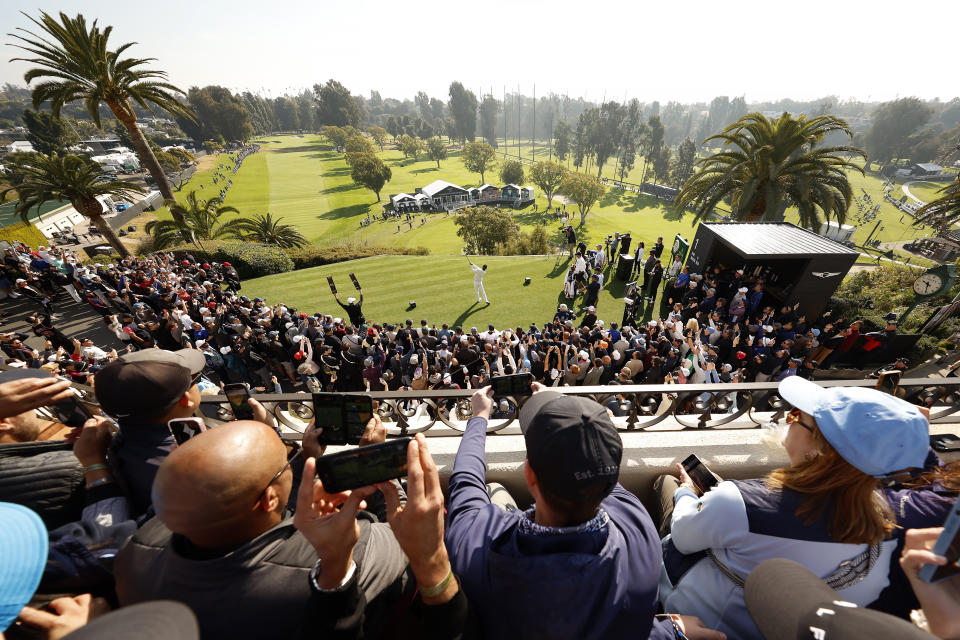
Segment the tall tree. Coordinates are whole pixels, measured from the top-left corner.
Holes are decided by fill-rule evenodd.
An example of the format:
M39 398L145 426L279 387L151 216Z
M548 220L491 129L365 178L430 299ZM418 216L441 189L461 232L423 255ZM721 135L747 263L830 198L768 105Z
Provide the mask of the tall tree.
M678 188L690 178L694 172L694 167L696 160L696 144L692 139L686 138L680 144L674 157L670 177L670 182L671 186Z
M443 101L437 98L431 98L430 103L431 113L433 122L438 124L444 119L444 109L445 105Z
M894 158L903 158L910 143L909 137L929 120L933 113L932 109L916 97L908 97L881 104L873 113L873 122L864 139L866 149L872 159L884 164Z
M348 137L344 144L345 159L348 165L352 166L358 157L367 155L374 154L375 150L371 142L361 135L353 135Z
M618 164L616 168L615 175L620 181L624 181L635 164L638 144L641 136L645 135L646 127L642 120L643 112L642 107L635 98L626 108L624 116L621 121L618 134L620 154L618 158Z
M477 115L478 101L474 93L468 90L459 82L454 81L449 88L449 107L455 123L456 136L463 145L467 141L474 142L477 125Z
M280 131L293 131L300 129L300 122L299 115L296 103L290 98L286 96L280 96L274 99L274 111Z
M312 96L307 90L296 97L298 116L301 128L308 131L314 131L317 129L316 122L316 104Z
M251 123L250 113L239 96L235 96L226 88L218 86L208 86L203 88L191 87L188 93L189 104L194 114L194 118L187 118L181 115L177 119L178 123L187 134L198 143L211 139L226 142L237 140L246 141L255 133ZM274 119L272 128L280 127L279 123Z
M394 139L401 134L401 130L398 118L395 116L389 116L386 121L385 126L387 131Z
M509 214L489 206L479 206L461 209L457 214L454 220L458 236L465 241L467 254L496 255L499 248L507 245L519 235L519 227Z
M27 139L36 151L48 155L55 153L64 153L67 147L77 143L79 138L66 124L62 119L55 117L48 113L28 109L23 111L22 120L27 129Z
M653 164L652 168L655 178L658 183L665 183L669 177L671 155L671 150L667 145L662 145L659 151L653 160Z
M381 159L372 154L368 154L359 158L354 162L351 173L351 179L356 183L361 185L374 192L377 197L377 202L381 202L380 193L385 184L392 178L392 174L391 169L384 164Z
M39 20L27 16L45 35L38 35L20 27L13 36L19 43L14 45L35 57L13 59L39 65L25 72L24 79L27 83L40 79L45 80L34 87L31 95L34 109L49 101L52 116L59 117L63 105L82 100L94 124L102 128L99 109L101 103L105 103L115 118L123 124L133 141L136 153L153 178L164 199L173 199L173 189L137 124L133 103L152 112L154 106L171 114L192 117L189 109L177 98L184 92L165 81L167 74L162 71L141 68L156 59L150 58L141 59L120 57L135 43L126 43L113 50L107 48L112 26L100 28L96 21L89 25L80 13L74 19L61 11L58 19L42 11Z
M616 154L620 140L620 131L621 123L625 114L621 105L613 100L602 105L596 121L595 134L593 138L593 147L598 169L597 176L601 177L604 164L608 159Z
M480 106L480 128L482 136L494 149L498 148L496 133L497 117L500 107L499 103L492 95L487 95L482 102Z
M417 137L404 134L398 140L398 145L405 157L412 157L414 161L417 161L419 154L425 149L424 141Z
M97 164L82 156L72 155L46 155L35 153L31 154L16 154L14 169L17 176L16 185L0 190L0 203L15 193L18 199L14 211L26 222L29 218L30 212L51 201L69 201L76 211L88 218L113 248L122 256L130 255L118 236L103 217L105 210L98 197L105 196L123 198L131 198L145 189L133 183L113 179Z
M379 147L380 151L383 151L383 146L386 141L386 136L388 135L388 131L382 127L374 125L367 128L367 132Z
M315 85L314 90L318 103L318 122L321 126L327 125L359 127L362 119L362 113L359 105L346 87L336 80L330 79L323 85Z
M348 131L342 127L327 125L321 129L322 134L331 142L338 151L344 150L347 138L349 137Z
M561 120L556 125L554 129L554 151L559 161L563 162L570 152L571 144L571 126L565 121Z
M439 137L433 137L427 140L427 144L426 149L428 158L437 162L437 168L440 169L440 161L446 159L447 155L447 150L445 145Z
M582 227L591 208L605 193L605 188L598 178L583 173L575 172L567 175L561 184L560 192L571 199L578 207L580 218L580 226Z
M733 216L737 221L780 220L787 206L797 206L801 225L815 230L821 222L820 216L842 223L853 198L853 191L848 178L848 171L864 172L851 158L866 158L864 152L852 146L819 146L824 137L835 132L852 137L852 131L844 120L831 115L812 118L801 116L796 118L785 112L779 119L771 120L759 113L748 114L713 137L722 143L724 150L697 162L700 170L684 184L675 203L676 211L682 211L688 206L695 206L697 220L706 217L721 200L729 199Z
M567 173L567 171L563 165L556 162L548 161L538 161L530 169L530 178L531 182L543 191L548 200L547 209L551 208L553 197L560 187Z
M505 184L509 184L522 185L524 180L524 166L519 160L508 160L501 162L500 175L501 181Z
M432 121L432 115L429 96L424 91L419 91L415 97L415 103L420 113L421 118L428 122Z
M659 115L651 115L648 119L647 127L645 131L647 137L644 141L645 151L645 161L642 182L646 181L648 169L654 169L654 165L658 158L662 157L664 145L664 138L665 130L660 119Z
M464 146L461 157L465 167L468 171L474 172L480 174L481 183L485 183L485 172L492 169L495 165L495 151L490 145L484 142L470 142Z

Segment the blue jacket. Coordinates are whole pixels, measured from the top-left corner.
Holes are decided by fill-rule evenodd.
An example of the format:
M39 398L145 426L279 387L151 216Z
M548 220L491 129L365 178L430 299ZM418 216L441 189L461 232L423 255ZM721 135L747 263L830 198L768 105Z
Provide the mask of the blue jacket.
M472 418L468 423L451 473L449 509L445 539L454 572L482 624L485 638L561 639L566 638L674 638L671 623L653 620L657 610L657 584L661 561L661 549L656 529L640 501L618 484L600 506L610 517L608 525L600 531L552 536L529 535L518 531L520 512L504 510L491 504L485 485L485 418Z

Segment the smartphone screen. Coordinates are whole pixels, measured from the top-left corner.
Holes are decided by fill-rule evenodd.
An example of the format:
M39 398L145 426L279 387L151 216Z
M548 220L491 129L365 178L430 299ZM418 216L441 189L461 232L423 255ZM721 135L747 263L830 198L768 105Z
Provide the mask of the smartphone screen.
M955 503L944 524L944 528L934 545L933 552L946 558L948 563L942 566L929 564L923 566L919 573L919 577L926 582L934 583L960 574L960 533L960 503Z
M931 446L935 451L942 452L955 451L960 450L960 437L953 434L934 434L930 436L930 442Z
M168 426L177 445L181 445L194 436L206 430L205 423L199 418L180 418L168 420Z
M54 420L70 427L81 427L92 415L89 410L80 403L76 395L74 395L67 399L47 407L52 415Z
M503 376L495 376L490 379L490 386L493 387L495 396L504 396L527 395L533 394L530 386L532 379L532 375L528 373L520 373L516 374Z
M364 396L344 396L343 405L343 411L347 442L349 444L358 444L363 434L367 424L372 417L373 413L372 404L372 399Z
M241 383L225 385L224 392L228 399L235 420L248 420L253 418L253 412L247 401L250 396L249 391L245 385Z
M682 466L696 486L700 489L701 494L705 493L717 484L716 478L695 454L691 454L682 462Z
M407 448L411 438L404 437L386 442L319 457L316 462L317 475L328 493L332 493L366 486L406 476Z
M902 374L900 371L891 371L881 373L878 378L876 389L886 392L890 394L895 394Z
M345 429L343 411L342 395L335 393L313 393L313 400L314 415L316 427L321 430L318 441L322 444L347 444L347 434Z

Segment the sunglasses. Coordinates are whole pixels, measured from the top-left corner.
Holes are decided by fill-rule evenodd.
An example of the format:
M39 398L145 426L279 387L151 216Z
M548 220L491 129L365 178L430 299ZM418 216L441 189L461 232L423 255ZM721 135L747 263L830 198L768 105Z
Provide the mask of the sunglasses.
M812 427L806 424L801 420L802 416L802 411L799 409L793 409L787 414L786 419L786 424L791 424L795 423L811 432L815 431Z
M258 501L270 486L280 478L302 452L302 446L297 442L292 440L288 440L281 437L280 439L286 450L287 461L282 467L271 479L258 498Z

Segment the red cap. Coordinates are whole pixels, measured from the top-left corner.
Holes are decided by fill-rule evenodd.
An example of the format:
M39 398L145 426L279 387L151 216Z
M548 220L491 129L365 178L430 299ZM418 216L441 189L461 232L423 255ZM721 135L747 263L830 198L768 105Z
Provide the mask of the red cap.
M203 262L202 267L206 269L211 267L209 263L204 263Z
M223 266L228 267L232 266L231 263L227 262L222 262Z
M738 351L736 354L736 358L739 360L742 360L746 358L746 353L742 351Z
M376 331L373 327L369 327L367 333L369 335L376 335Z
M188 265L190 264L189 261L184 259L183 261L182 259L182 264L184 265Z
M303 358L303 354L299 351L293 354L294 359L299 360Z
M304 313L300 313L299 316L301 318L306 318L308 314Z
M209 302L208 305L209 308L216 308L217 305L216 302Z

